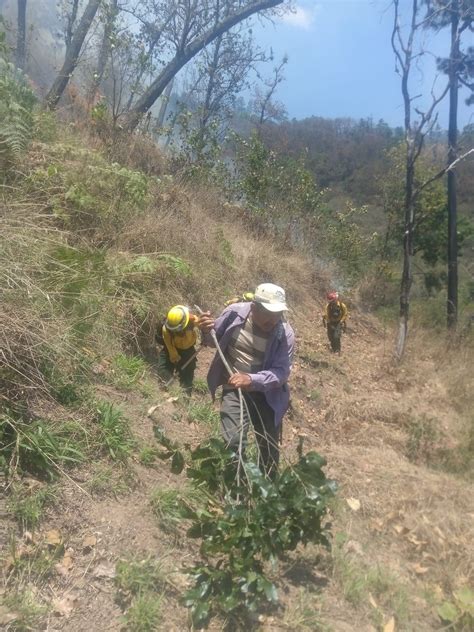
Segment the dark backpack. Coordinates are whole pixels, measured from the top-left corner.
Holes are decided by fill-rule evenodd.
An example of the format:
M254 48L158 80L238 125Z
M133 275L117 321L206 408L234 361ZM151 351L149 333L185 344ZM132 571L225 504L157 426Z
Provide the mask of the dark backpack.
M329 306L329 313L332 320L338 320L342 315L342 310L339 304L340 303L330 303Z

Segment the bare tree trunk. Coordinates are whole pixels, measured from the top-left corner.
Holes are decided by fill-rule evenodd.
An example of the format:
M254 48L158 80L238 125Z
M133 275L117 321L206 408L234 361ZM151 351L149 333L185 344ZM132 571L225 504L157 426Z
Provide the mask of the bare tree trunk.
M413 244L414 210L413 188L414 184L416 147L411 122L411 100L408 87L413 51L413 44L416 28L416 20L418 12L417 0L413 0L410 33L406 45L397 50L395 43L395 38L400 36L398 21L398 2L395 2L396 11L394 31L392 35L392 44L399 60L402 79L401 86L404 105L404 122L406 149L405 198L405 209L403 247L403 266L400 290L399 332L397 340L395 353L397 358L401 359L405 347L408 330L410 294L412 283L412 266Z
M448 174L447 188L448 208L448 272L447 295L447 327L454 330L457 324L458 302L458 270L457 261L458 257L457 236L457 206L456 173L454 169L449 169ZM459 0L452 0L451 15L451 47L449 65L449 80L450 84L449 95L450 102L449 111L448 146L448 165L453 164L457 157L457 122L458 100L458 66L460 58L459 23Z
M17 36L16 59L16 66L22 70L25 70L26 62L26 16L27 0L18 0L17 5L18 12L17 21Z
M406 161L405 198L405 213L404 228L403 251L403 266L400 292L399 333L396 346L396 357L400 359L403 354L408 333L410 293L413 280L412 269L413 245L414 213L413 191L414 185L414 175L415 167L411 155L408 155Z
M236 11L225 18L219 23L214 25L203 34L192 41L183 49L179 49L174 58L167 64L129 112L127 125L129 129L134 129L145 112L150 109L169 83L185 64L189 61L206 46L237 24L258 12L266 9L273 8L283 3L284 0L255 0L251 5Z
M99 53L96 70L92 82L90 90L90 101L92 101L102 82L105 72L110 51L110 39L114 26L114 22L118 12L118 0L111 0L110 5L107 9L106 20L105 22L103 36Z
M66 49L65 59L62 67L57 76L45 99L46 106L50 109L55 109L67 85L78 62L79 57L84 41L101 2L101 0L89 0L79 23L73 34L69 45Z
M162 97L162 101L160 105L160 108L157 120L157 124L159 128L163 127L163 126L170 97L172 92L174 80L171 80L169 84L167 85Z

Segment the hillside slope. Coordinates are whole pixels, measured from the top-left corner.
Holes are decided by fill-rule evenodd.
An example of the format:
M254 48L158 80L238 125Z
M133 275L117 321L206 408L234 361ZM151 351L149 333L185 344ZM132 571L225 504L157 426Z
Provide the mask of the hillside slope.
M474 391L468 344L450 349L430 332L414 331L403 365L393 365L391 355L394 333L352 302L350 321L341 356L330 354L321 322L322 298L329 283L327 272L315 272L303 257L252 233L232 207L225 208L216 191L194 188L162 173L144 182L140 172L117 165L67 139L58 144L34 144L3 203L2 226L9 239L3 264L9 283L2 308L4 368L2 374L6 426L17 427L17 448L4 444L11 470L1 511L4 584L0 623L13 630L187 630L190 618L180 599L189 581L184 571L198 558L198 543L186 536L186 523L176 516L173 501L188 489L183 475L171 474L167 463L159 460L152 427L158 423L172 440L193 445L218 432L217 404L212 407L203 380L213 352L201 351L196 392L188 405L175 385L167 393L153 371L153 339L157 316L170 304L185 301L218 310L230 293L270 280L287 288L298 350L292 376L292 406L284 425L283 452L293 462L300 442L328 458L327 473L341 485L331 509L333 551L311 546L298 548L272 571L282 606L259 614L251 625L260 630L431 630L443 627L437 610L446 599L454 604L456 590L473 585L474 521L469 435ZM58 443L42 443L42 452L74 459L74 447L83 454L71 468L65 458L55 466L41 458L27 458L47 431ZM209 629L237 629L217 616ZM459 611L458 628L469 624L467 611ZM33 444L28 431L40 428Z

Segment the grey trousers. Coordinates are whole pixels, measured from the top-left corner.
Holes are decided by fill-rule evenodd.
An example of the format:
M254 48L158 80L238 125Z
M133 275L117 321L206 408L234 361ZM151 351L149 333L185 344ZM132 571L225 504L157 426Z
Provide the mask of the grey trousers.
M279 438L280 428L275 426L273 409L269 406L263 393L259 392L246 392L244 397L250 416L250 421L254 429L259 453L259 465L262 472L273 478L277 471L279 460ZM241 431L242 429L242 456L245 455L249 422L247 412L244 405L243 428L241 428L241 413L239 395L237 390L224 390L222 398L220 413L222 436L227 443L237 454L239 450Z

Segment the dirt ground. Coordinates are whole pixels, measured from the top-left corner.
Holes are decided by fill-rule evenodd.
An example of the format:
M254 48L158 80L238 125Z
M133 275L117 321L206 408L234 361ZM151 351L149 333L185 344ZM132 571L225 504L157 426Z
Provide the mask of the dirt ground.
M294 460L298 443L303 438L305 450L315 449L327 458L327 474L338 481L340 487L332 513L333 554L312 547L300 548L277 570L281 608L260 616L254 627L266 632L279 630L390 631L418 631L442 629L436 607L458 587L474 583L474 497L470 481L432 466L430 459L440 445L454 447L461 422L439 368L440 359L415 340L402 366L394 366L391 356L393 333L368 316L353 312L340 356L330 353L319 316L320 306L314 304L314 320L296 329L298 349L292 376L292 407L284 422L283 455ZM113 581L117 560L152 558L161 561L170 585L163 597L161 630L180 632L189 629L188 611L178 601L187 581L183 569L198 558L196 544L185 537L185 524L170 533L161 528L149 502L153 489L183 486L184 478L170 474L167 462L146 467L134 459L127 492L115 484L114 491L88 493L86 484L96 472L98 464L83 465L61 484L60 501L50 510L35 539L58 532L67 558L42 590L57 607L43 621L48 631L99 632L124 630L123 613ZM179 401L174 402L156 382L153 393L144 396L100 385L101 396L119 404L132 424L133 433L146 445L154 445L152 422L159 422L170 437L181 442L198 443L208 432L208 428L187 422ZM437 429L437 435L419 441L411 429L416 420L428 418ZM198 377L203 378L213 352L205 349L199 357ZM221 619L212 621L211 630L229 629ZM160 404L150 417L146 414L152 404ZM206 401L206 395L194 395L195 400ZM296 313L292 322L304 322Z

